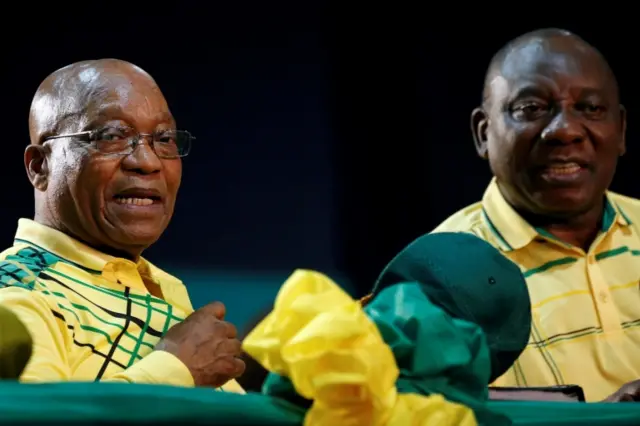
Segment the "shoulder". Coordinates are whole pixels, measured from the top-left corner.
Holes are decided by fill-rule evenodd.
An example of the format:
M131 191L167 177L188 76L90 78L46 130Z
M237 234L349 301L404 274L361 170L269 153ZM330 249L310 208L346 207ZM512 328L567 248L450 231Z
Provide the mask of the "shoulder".
M25 243L18 243L0 253L0 304L20 311L24 314L29 313L50 317L53 306L57 306L56 297L47 288L40 277L41 272L60 259L47 252Z
M486 217L482 202L477 202L466 207L453 214L434 229L431 233L454 232L459 232L471 234L487 242L496 248L500 248L500 243L495 232L491 228Z
M462 209L450 216L434 229L431 233L450 232L463 232L473 234L482 239L487 240L491 240L491 235L485 221L482 202L477 202Z
M31 290L37 277L42 270L49 266L50 263L58 260L48 259L45 252L32 247L27 244L19 243L0 253L0 288L5 287L20 287Z
M630 197L609 191L607 195L611 201L613 201L616 205L621 211L621 213L633 222L637 222L640 221L640 200L635 198Z
M482 225L482 202L477 202L462 209L450 216L434 229L433 232L468 232Z
M41 316L49 316L60 304L60 300L55 291L51 290L47 280L41 275L43 271L60 260L57 256L38 248L25 243L18 243L0 254L0 304L15 307L28 312L36 311Z

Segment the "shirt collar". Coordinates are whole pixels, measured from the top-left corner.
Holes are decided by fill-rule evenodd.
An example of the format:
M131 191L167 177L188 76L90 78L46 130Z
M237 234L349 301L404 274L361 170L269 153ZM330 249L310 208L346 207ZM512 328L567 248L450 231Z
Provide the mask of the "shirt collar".
M20 219L15 238L15 243L27 243L54 254L67 262L96 274L100 274L107 280L117 283L121 281L120 277L124 278L127 286L138 288L147 291L142 277L149 279L159 285L167 302L176 305L186 311L192 311L183 283L178 279L163 271L141 257L137 262L108 255L97 250L61 232L29 219Z
M501 193L494 177L484 194L482 202L483 210L483 217L488 227L495 237L502 251L510 251L523 248L542 233L533 227L516 212L507 202ZM606 202L603 220L603 232L608 232L614 223L624 226L631 225L630 220L606 192Z

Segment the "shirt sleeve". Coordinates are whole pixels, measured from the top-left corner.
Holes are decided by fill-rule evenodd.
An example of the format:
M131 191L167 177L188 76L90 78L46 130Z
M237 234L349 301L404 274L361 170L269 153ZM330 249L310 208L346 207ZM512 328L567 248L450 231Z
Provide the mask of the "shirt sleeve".
M0 290L0 304L13 312L24 324L30 332L33 342L32 355L21 377L21 382L54 382L71 380L73 375L69 364L68 353L73 343L71 334L61 328L62 321L56 318L57 313L52 310L43 295L18 287L8 287ZM120 382L168 385L190 387L194 387L194 380L187 367L175 355L162 351L154 351L127 369L103 378L103 382ZM221 390L229 392L244 393L243 389L234 379L222 386Z
M0 289L0 304L14 313L22 322L30 333L33 342L32 355L23 372L20 379L23 382L53 382L70 380L71 372L69 367L67 346L69 337L67 333L62 332L57 320L44 297L27 289L15 286Z
M186 366L176 356L164 351L154 351L132 366L103 381L157 384L194 387L194 382L193 377ZM244 390L236 380L231 380L218 389L227 392L245 394ZM161 375L157 373L162 371Z
M168 352L160 351L154 351L130 367L109 377L105 377L102 381L156 384L190 387L194 387L194 380L188 368L176 357Z

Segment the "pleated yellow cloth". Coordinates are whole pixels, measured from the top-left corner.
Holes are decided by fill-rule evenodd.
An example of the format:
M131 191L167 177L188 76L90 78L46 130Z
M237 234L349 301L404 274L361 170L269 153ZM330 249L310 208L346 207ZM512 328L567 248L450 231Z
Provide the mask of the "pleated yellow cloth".
M376 326L365 314L359 301L354 300L329 278L317 272L297 269L278 292L273 311L248 335L243 344L244 350L270 371L290 379L297 393L313 402L305 418L305 426L348 426L352 425L375 426L433 426L437 425L476 426L477 423L472 410L465 406L447 401L440 395L398 394L395 385L399 372L392 350L383 340Z

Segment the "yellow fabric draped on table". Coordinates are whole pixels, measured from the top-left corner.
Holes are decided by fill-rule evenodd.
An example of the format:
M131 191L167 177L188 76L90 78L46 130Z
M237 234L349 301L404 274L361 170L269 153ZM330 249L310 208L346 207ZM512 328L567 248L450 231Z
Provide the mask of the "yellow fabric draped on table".
M243 344L244 350L271 372L289 378L299 395L314 402L305 417L305 426L341 425L394 426L415 426L448 425L471 426L477 425L473 411L466 406L448 401L440 395L425 396L412 393L398 393L395 386L399 373L392 350L384 341L376 326L364 312L360 303L354 300L325 275L313 271L297 270L283 285L276 299L273 311L248 335Z

